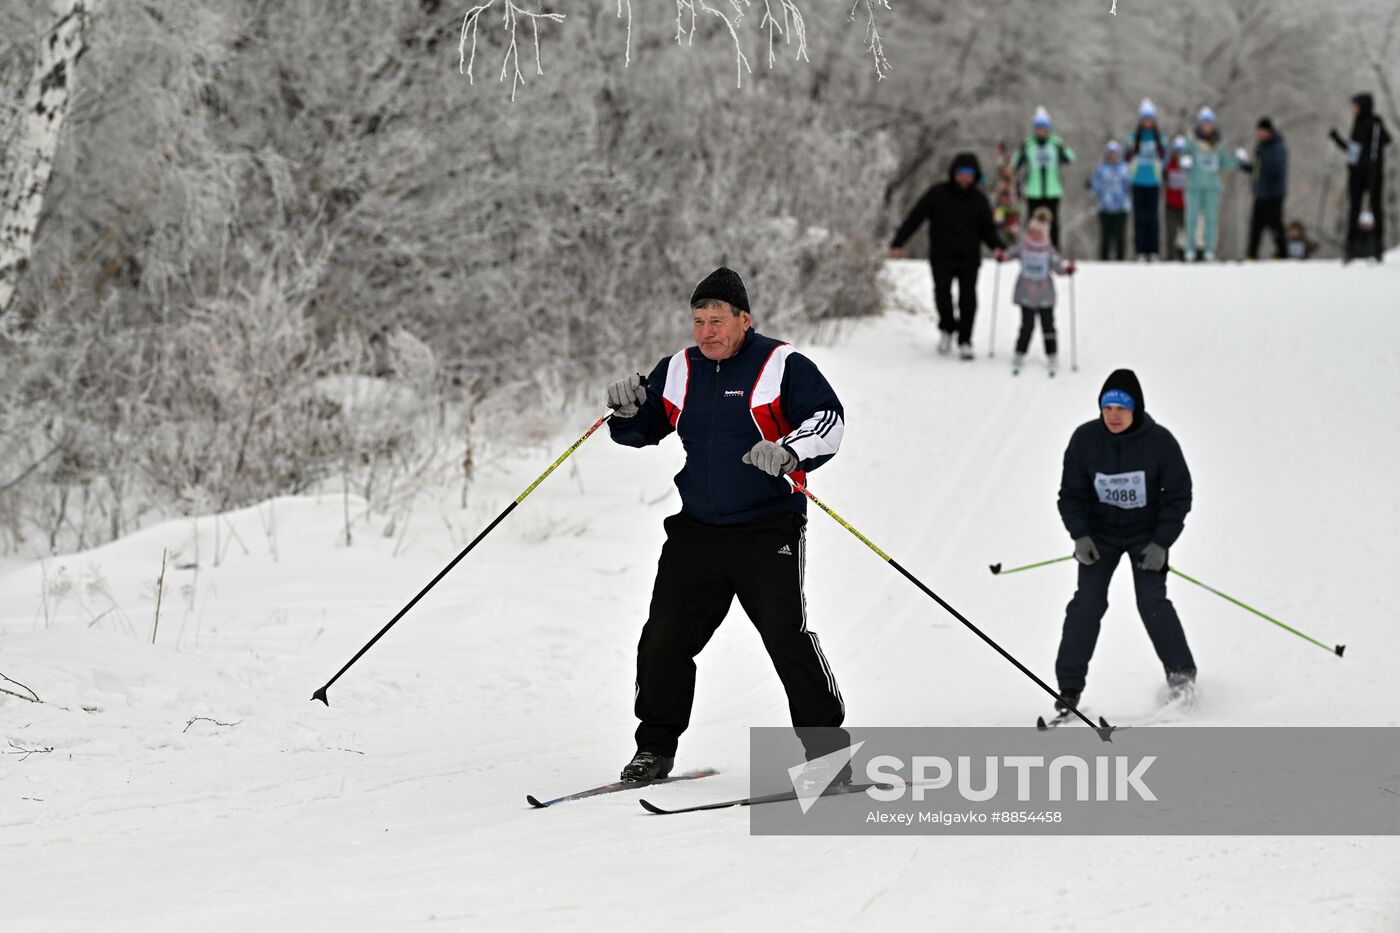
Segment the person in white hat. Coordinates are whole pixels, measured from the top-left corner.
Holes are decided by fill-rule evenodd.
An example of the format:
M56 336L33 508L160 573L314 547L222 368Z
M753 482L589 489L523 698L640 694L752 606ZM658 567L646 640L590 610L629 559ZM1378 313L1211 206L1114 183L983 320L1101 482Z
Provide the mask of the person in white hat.
M1103 158L1090 180L1089 186L1098 201L1100 229L1100 244L1099 259L1103 261L1114 259L1121 261L1125 258L1125 245L1127 218L1131 203L1130 197L1129 170L1122 160L1122 146L1115 140L1110 140L1106 146Z
M1186 196L1186 238L1185 257L1188 262L1195 260L1197 255L1197 227L1203 226L1201 245L1206 262L1215 260L1218 237L1218 214L1224 175L1237 169L1237 161L1224 141L1217 125L1215 113L1205 105L1198 114L1193 137L1188 141L1181 162L1187 173Z
M1137 125L1129 136L1125 155L1129 166L1134 224L1134 251L1138 259L1153 260L1160 254L1160 232L1159 207L1162 197L1163 168L1167 153L1164 138L1157 124L1157 109L1150 99L1144 98L1140 105Z

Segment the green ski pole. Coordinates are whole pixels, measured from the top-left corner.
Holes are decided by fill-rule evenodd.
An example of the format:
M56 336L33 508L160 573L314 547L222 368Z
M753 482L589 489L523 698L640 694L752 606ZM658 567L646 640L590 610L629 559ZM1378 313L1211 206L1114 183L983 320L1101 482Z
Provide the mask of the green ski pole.
M1168 567L1170 572L1248 611L1313 644L1325 649L1339 657L1343 656L1346 645L1328 645L1252 607L1237 599L1214 588L1184 573L1173 567Z
M989 569L993 575L1002 575L1020 572L1062 562L1068 561L1074 559L1074 554L1069 555L1005 570L1002 569L1002 564L998 563L989 565Z

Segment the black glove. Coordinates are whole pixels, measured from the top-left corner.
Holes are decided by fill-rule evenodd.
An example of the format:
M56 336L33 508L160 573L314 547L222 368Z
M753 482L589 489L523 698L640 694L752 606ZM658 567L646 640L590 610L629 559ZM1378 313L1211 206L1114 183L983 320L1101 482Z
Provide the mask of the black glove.
M1090 566L1099 560L1100 554L1092 538L1088 535L1075 539L1075 558L1083 565Z
M634 374L610 385L607 390L607 406L615 410L617 416L624 419L634 417L647 399L645 380L638 374Z
M1329 130L1329 139L1335 142L1339 145L1344 146L1346 145L1346 141L1334 127Z
M1153 541L1147 545L1143 552L1141 560L1138 566L1142 570L1150 572L1162 572L1166 566L1168 554L1167 549Z

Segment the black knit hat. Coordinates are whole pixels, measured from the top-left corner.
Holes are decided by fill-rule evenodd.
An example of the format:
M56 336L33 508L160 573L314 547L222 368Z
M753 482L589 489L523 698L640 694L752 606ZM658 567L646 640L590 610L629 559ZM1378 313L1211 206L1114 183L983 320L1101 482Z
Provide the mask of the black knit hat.
M747 293L741 277L734 271L726 267L719 267L696 286L689 302L692 308L706 299L714 299L726 302L737 311L750 312Z
M1119 391L1127 394L1132 399L1134 415L1140 417L1145 411L1145 402L1143 392L1138 379L1134 372L1128 369L1117 369L1109 376L1099 394L1099 404L1101 408L1104 396L1113 391Z
M1266 117L1261 117L1257 123L1257 128L1266 130L1271 133L1275 133L1275 128L1273 122L1269 117L1265 116Z

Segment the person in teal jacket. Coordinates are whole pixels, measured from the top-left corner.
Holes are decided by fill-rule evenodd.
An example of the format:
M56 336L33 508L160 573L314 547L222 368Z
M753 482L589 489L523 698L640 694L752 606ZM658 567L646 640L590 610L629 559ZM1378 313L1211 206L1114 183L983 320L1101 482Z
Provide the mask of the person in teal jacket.
M1039 207L1047 207L1052 213L1051 241L1058 249L1059 241L1059 207L1063 192L1061 166L1074 163L1076 155L1058 136L1052 134L1052 121L1045 107L1039 105L1033 115L1032 132L1015 157L1014 170L1018 172L1024 167L1026 171L1024 190L1028 202L1027 217Z
M1160 252L1160 232L1159 210L1162 199L1163 168L1167 154L1166 144L1157 122L1157 109L1150 99L1144 98L1139 108L1138 123L1129 137L1126 151L1131 177L1132 204L1134 223L1134 248L1138 259L1155 260Z
M1186 262L1195 261L1197 254L1197 227L1203 221L1204 227L1202 245L1205 261L1214 261L1218 237L1218 215L1224 175L1235 170L1238 164L1226 145L1218 129L1214 112L1206 105L1199 112L1193 137L1189 139L1181 158L1181 165L1187 171L1186 190Z

